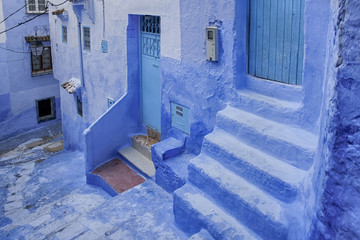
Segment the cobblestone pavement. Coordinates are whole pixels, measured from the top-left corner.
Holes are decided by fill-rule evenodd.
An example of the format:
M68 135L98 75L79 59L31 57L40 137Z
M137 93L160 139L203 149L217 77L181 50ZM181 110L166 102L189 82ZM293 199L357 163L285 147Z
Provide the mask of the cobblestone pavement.
M163 190L152 181L148 180L141 184L113 198L100 189L86 184L85 179L85 166L84 157L81 152L63 152L51 155L39 150L36 154L31 154L26 157L7 157L4 161L0 161L0 239L84 239L88 240L97 239L187 239L185 235L175 227L172 211L172 196Z

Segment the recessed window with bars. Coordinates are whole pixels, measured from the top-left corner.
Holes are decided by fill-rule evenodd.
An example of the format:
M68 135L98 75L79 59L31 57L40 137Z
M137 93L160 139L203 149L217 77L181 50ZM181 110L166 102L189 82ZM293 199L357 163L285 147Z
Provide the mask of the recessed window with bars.
M82 101L80 97L78 95L76 98L77 107L77 111L78 115L80 115L82 118L83 114L83 110Z
M32 71L32 75L36 75L50 73L52 72L52 68L51 51L51 47L44 47L44 48L41 55L40 56L36 56L32 54L31 53Z
M63 43L67 43L68 40L67 35L67 26L62 26L62 41Z
M83 37L84 47L83 45L84 50L86 50L90 51L91 49L91 43L90 32L90 28L88 27L83 27Z
M47 5L47 0L26 0L27 13L44 13L46 11Z
M302 85L304 47L304 0L250 0L250 19L249 50L249 74L257 77L281 82L294 85Z

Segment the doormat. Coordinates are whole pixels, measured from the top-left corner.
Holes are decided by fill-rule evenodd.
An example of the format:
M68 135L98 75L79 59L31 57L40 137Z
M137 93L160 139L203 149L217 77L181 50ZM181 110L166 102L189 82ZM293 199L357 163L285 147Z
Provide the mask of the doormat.
M95 169L92 173L101 176L116 192L121 193L127 190L144 182L146 180L129 167L119 159L114 159Z

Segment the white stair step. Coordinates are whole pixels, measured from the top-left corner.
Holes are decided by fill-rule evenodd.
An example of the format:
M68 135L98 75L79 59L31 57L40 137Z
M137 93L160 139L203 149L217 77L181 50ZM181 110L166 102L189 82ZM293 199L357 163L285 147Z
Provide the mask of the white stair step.
M195 187L188 183L183 187L175 191L174 196L174 207L175 219L179 218L187 218L186 214L190 214L190 218L196 216L203 226L211 234L214 239L244 239L251 240L262 239L240 223L233 217L220 208L205 196ZM178 213L183 215L179 216Z
M276 121L280 121L285 124L298 125L303 125L303 115L302 106L300 102L295 102L287 101L259 94L252 91L246 90L240 90L236 99L230 103L231 106L237 108L262 116L262 117Z
M301 107L301 103L288 101L283 100L271 97L261 94L256 93L252 91L246 90L242 90L238 92L239 97L242 104L256 103L258 105L260 102L260 107L264 107L265 105L270 106L271 106L275 109L279 109L286 110L294 112L295 111Z
M313 162L314 153L317 145L317 139L316 135L302 129L283 124L263 118L254 114L229 106L228 106L217 114L217 126L237 136L246 142L253 144L265 151L269 152L277 157L283 158L289 160L297 166L306 169L310 168Z
M279 235L283 234L284 230L287 226L287 222L283 208L284 204L282 204L277 200L271 196L234 173L215 160L205 155L201 155L191 161L191 166L189 166L189 181L196 186L200 188L213 198L225 208L226 208L233 212L231 213L244 223L248 224L252 220L256 219L257 222L262 225L264 230L271 231L272 228L277 229ZM192 174L192 169L197 168L196 174Z
M294 200L297 194L298 189L305 176L306 172L287 163L271 156L255 148L251 147L229 133L219 129L215 129L215 131L205 137L203 145L203 149L211 155L215 156L218 161L222 163L230 169L232 169L240 175L249 180L251 180L257 185L262 187L278 198L285 201Z
M125 158L132 164L141 171L150 177L153 177L155 174L155 168L153 162L147 158L139 152L133 148L132 147L128 147L123 149L122 148L119 152L121 156L122 155Z

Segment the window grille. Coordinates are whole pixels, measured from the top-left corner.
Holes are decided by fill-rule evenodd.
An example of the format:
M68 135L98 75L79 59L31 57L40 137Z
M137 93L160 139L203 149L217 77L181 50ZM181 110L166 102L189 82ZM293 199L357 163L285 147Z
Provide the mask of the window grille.
M26 0L27 6L27 13L42 13L46 11L47 5L47 0Z
M51 51L51 47L44 47L42 54L43 55L38 56L34 56L34 55L30 53L31 54L32 68L32 73L33 75L37 75L39 73L45 73L52 72L52 68Z
M62 41L65 43L67 43L67 39L68 41L67 36L67 26L62 26Z
M158 16L141 16L141 28L140 26L141 32L160 34L161 31L160 26L160 17Z
M89 50L90 52L91 48L90 33L90 28L88 27L83 27L83 31L84 43L84 48L85 50Z
M83 110L82 101L78 95L76 98L77 102L76 100L77 104L77 110L78 116L79 114L82 118L83 114Z

